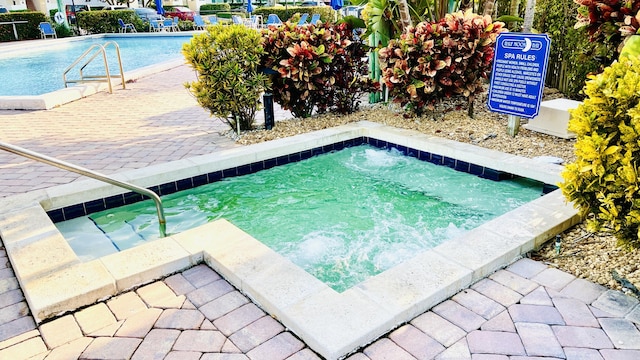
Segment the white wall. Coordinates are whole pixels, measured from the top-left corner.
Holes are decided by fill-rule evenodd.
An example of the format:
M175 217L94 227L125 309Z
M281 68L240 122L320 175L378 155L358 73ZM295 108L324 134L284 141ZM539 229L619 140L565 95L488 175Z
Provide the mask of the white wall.
M212 2L209 0L187 0L187 7L194 11L199 12L201 6L205 4L209 4Z
M9 10L23 10L27 9L27 7L26 0L0 0L0 7L4 7L8 9Z

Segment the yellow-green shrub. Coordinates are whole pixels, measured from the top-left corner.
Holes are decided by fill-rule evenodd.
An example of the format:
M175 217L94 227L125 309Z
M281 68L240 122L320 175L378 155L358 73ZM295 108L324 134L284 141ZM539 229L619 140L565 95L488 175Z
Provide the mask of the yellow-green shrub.
M585 86L585 93L587 97L579 107L571 112L569 130L577 134L576 150L577 160L566 167L562 174L564 181L561 185L564 195L575 204L586 218L588 228L593 231L608 231L614 234L622 246L640 248L640 186L638 169L640 164L640 57L624 57L606 68L603 73L590 77Z
M208 27L206 33L195 35L191 41L183 46L183 53L188 63L196 70L198 80L185 84L195 97L200 105L209 110L211 114L222 118L234 129L248 130L252 129L256 113L260 105L260 95L265 89L266 76L257 69L264 51L260 33L242 25L216 25Z

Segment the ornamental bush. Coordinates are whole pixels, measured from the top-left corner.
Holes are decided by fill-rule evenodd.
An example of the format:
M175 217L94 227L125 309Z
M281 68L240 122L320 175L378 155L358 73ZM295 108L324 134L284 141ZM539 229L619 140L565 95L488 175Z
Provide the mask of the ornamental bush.
M389 89L389 94L392 99L416 114L421 114L425 108L431 110L436 102L442 99L460 95L470 98L482 90L482 81L487 78L491 70L495 39L500 32L505 31L502 22L492 22L491 17L474 14L469 10L464 13L460 12L448 14L438 22L422 22L406 30L399 39L392 39L387 46L381 49L379 53L382 75L381 79Z
M636 34L640 31L640 0L573 0L579 5L577 17L576 28L586 27L591 41L600 48L600 52L606 59L608 64L615 58L616 52L619 52L626 37Z
M226 3L212 3L210 4L204 4L200 6L199 11L200 15L206 15L215 14L219 12L229 11L232 9L231 8L230 4Z
M576 161L566 166L562 174L564 181L560 186L567 199L572 201L586 219L586 223L590 231L608 231L615 235L620 245L631 248L640 248L640 181L639 177L640 155L640 59L637 55L622 58L605 69L603 73L590 77L586 84L584 91L587 97L579 107L571 112L569 130L576 133Z
M548 34L551 39L551 44L545 86L556 88L569 98L581 101L584 96L582 90L588 74L601 72L603 67L608 65L612 62L600 63L606 59L600 52L604 48L589 41L586 28L574 29L575 17L568 15L577 13L578 5L572 0L537 0L536 5L536 19L533 26L538 32Z
M259 71L260 58L264 53L260 34L256 31L241 25L217 25L208 27L205 33L194 35L192 40L184 45L182 51L187 61L195 70L197 74L197 81L186 83L185 87L190 90L201 106L209 110L211 114L220 117L235 130L251 130L255 121L255 115L260 105L260 96L266 87L266 75Z
M265 54L262 58L263 66L276 73L272 78L272 91L276 102L297 117L309 117L314 109L321 113L331 110L341 113L349 113L357 110L360 98L364 93L378 90L378 84L371 81L367 76L366 49L362 41L356 37L350 25L346 23L337 24L323 23L316 26L312 24L301 26L288 22L281 26L271 26L263 31Z

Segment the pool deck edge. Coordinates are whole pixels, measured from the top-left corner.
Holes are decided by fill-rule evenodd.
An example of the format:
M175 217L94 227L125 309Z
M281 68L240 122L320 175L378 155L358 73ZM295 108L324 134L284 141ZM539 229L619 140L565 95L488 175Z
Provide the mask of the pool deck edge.
M153 281L204 261L300 337L314 350L327 359L338 359L356 350L484 277L516 260L520 255L540 246L543 242L579 222L577 211L564 201L560 191L556 190L436 248L429 250L342 293L336 292L228 222L221 220L84 264L68 256L35 272L14 248L7 246L7 252L36 321L41 321L115 295L125 290ZM532 160L405 130L368 122L360 122L284 139L248 146L118 174L118 178L144 186L152 186L165 181L223 168L231 164L240 165L303 149L308 149L359 136L366 136L471 162L479 162L518 175L533 173L536 180L557 182L561 166L537 163ZM38 232L49 233L53 224L46 216L45 211L122 190L90 180L86 180L14 197L0 199L0 235L7 244L39 244ZM35 259L40 259L54 248L69 247L63 237L53 235L40 254L30 254ZM40 226L22 220L36 217ZM141 257L150 258L139 263Z
M0 96L0 110L49 110L63 105L104 91L108 92L108 84L106 81L98 83L86 83L72 86L40 95L4 96ZM125 83L136 80L159 72L164 71L180 66L184 64L184 60L180 59L165 62L130 71L124 74ZM111 83L113 91L117 91L122 88L122 82L119 76L115 76L111 75Z

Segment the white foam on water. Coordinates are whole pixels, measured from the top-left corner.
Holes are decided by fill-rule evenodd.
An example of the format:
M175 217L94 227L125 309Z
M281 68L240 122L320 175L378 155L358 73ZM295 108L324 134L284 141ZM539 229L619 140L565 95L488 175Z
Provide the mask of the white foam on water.
M395 165L404 160L402 157L402 153L395 149L388 150L366 149L364 153L366 158L365 165L375 167L390 167Z
M303 267L309 265L313 264L321 260L327 261L331 258L336 258L336 255L344 253L346 234L340 231L322 230L312 232L304 236L302 241L296 244L291 244L286 251L290 253L295 262Z

